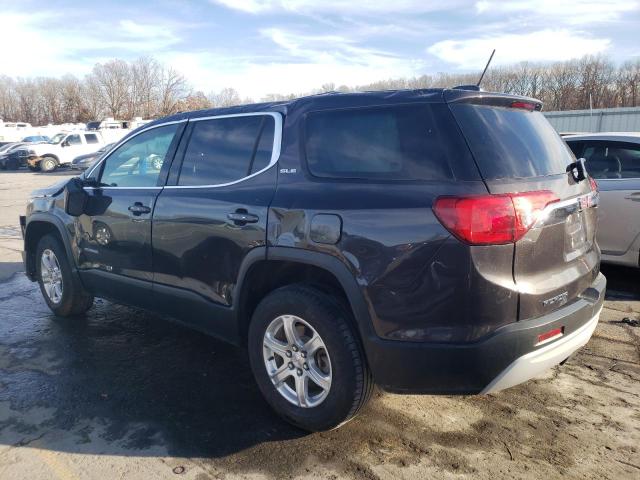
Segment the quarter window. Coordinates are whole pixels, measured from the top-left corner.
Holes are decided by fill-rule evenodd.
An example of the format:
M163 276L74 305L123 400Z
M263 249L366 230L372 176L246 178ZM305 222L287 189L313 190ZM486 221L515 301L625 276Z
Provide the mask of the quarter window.
M275 127L275 119L270 115L252 115L196 121L193 125L188 145L185 152L178 182L180 186L219 185L237 181L261 170L268 166L272 157Z
M101 186L126 187L134 188L156 186L160 172L178 127L177 123L152 129L135 136L112 152L103 163L100 181Z
M98 142L98 138L96 134L85 134L85 139L87 144L97 144Z
M307 165L312 175L319 177L381 180L445 180L453 178L452 163L462 166L472 165L470 155L446 106L429 105L384 107L313 112L308 115L305 123L306 153ZM471 174L462 172L462 176Z

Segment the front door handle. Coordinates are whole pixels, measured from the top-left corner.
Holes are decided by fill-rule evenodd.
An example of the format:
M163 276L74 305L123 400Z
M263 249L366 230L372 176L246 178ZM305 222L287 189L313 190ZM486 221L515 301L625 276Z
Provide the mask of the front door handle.
M227 214L227 218L232 221L237 225L241 226L250 223L256 223L259 221L259 217L241 209L235 212Z
M144 205L140 202L135 202L134 204L128 207L128 210L133 213L133 215L137 216L150 213L151 211L150 207Z

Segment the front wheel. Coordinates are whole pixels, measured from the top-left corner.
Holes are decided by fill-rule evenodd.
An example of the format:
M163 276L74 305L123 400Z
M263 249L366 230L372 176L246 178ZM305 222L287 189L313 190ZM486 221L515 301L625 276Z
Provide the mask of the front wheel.
M287 421L305 430L318 431L335 428L354 417L369 399L373 386L373 382L360 346L352 328L349 314L329 296L309 286L298 285L280 288L271 293L260 302L253 315L250 326L248 344L251 367L261 392L275 411Z
M54 235L45 235L40 239L36 251L36 258L37 278L43 296L48 306L56 315L65 317L83 314L93 305L93 297L83 288L78 279L74 277L68 258L60 241Z
M43 173L44 172L53 172L58 167L58 163L56 159L54 157L46 156L44 157L43 157L40 163L40 167Z

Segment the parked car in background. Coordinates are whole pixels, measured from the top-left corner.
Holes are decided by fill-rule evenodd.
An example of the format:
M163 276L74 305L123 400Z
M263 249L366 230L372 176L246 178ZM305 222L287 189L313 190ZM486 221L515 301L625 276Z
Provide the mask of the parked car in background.
M161 311L195 328L246 348L257 384L269 404L289 422L309 430L334 429L357 414L370 397L375 382L386 390L410 393L469 394L496 392L524 381L567 359L588 341L596 327L604 299L606 280L599 270L600 252L595 239L597 191L542 113L539 100L486 92L469 88L452 90L437 89L318 95L289 101L177 114L145 125L109 152L79 178L34 193L20 221L24 238L25 273L38 284L49 308L59 316L81 315L92 306L95 296Z
M568 136L564 138L576 157L585 159L588 173L597 181L600 192L601 202L598 214L598 228L597 233L598 243L602 251L602 261L634 267L640 266L640 133L594 133Z
M70 165L70 168L76 170L85 170L92 165L98 160L116 144L114 143L110 143L101 148L95 152L81 155L73 159Z
M25 165L27 160L27 152L22 148L28 143L18 142L7 144L0 147L0 169L7 170L16 170Z
M31 144L23 148L27 150L28 154L28 165L31 170L41 170L45 172L55 171L59 166L66 166L70 165L74 158L82 154L91 153L105 144L100 132L95 132L77 131L79 132L63 133L57 134L47 143Z
M41 135L30 135L32 136L23 137L22 142L28 143L32 143L49 142L50 140L51 139L47 136Z
M0 118L0 142L18 142L27 135L31 133L33 128L30 123L22 122L3 122Z

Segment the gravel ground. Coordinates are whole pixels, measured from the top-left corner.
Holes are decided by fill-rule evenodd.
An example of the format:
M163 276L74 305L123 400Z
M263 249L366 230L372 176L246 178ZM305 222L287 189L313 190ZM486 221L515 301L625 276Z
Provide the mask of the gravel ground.
M248 478L348 478L363 479L466 478L497 479L528 478L640 478L640 328L625 323L624 318L640 319L640 288L637 270L602 268L610 284L602 319L591 342L568 362L539 379L494 395L469 397L391 395L377 392L363 415L336 431L309 435L282 423L265 405L253 381L244 352L141 311L99 300L84 320L68 321L51 316L36 286L21 275L19 231L16 224L29 190L58 181L50 175L22 172L0 173L0 468L0 479L190 478L198 480Z

